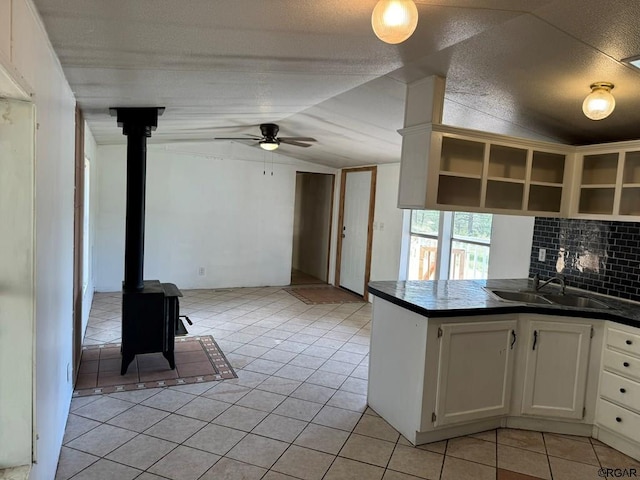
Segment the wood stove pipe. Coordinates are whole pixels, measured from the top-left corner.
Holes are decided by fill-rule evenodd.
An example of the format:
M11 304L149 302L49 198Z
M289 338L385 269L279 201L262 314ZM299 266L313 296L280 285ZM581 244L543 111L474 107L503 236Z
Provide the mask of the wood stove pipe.
M143 277L144 254L145 210L146 158L146 140L157 127L158 118L164 111L164 107L140 108L117 107L110 109L110 114L117 117L118 126L123 127L123 134L127 136L127 176L126 199L125 267L123 289L127 291L140 291L144 288Z

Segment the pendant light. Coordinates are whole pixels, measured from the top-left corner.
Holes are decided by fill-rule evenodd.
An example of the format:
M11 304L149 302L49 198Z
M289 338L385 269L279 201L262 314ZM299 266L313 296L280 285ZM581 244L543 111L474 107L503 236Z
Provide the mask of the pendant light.
M596 82L589 87L593 90L585 99L583 103L583 112L590 120L600 120L609 116L613 111L615 107L615 99L610 92L614 87L614 85L608 82Z
M412 35L416 28L418 20L418 11L415 3L411 0L379 0L374 8L371 21L373 30L377 37L384 42L391 44L397 44L403 42Z

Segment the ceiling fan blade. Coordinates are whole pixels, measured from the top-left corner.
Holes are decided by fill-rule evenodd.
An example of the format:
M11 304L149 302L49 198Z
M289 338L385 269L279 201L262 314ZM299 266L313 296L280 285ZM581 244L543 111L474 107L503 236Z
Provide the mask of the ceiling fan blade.
M212 139L215 140L235 140L254 141L261 140L262 138L263 137L252 136L250 137L216 137Z
M318 141L314 138L310 137L279 137L277 138L281 141L285 141L289 140L307 142L314 142Z
M299 142L300 141L293 140L286 138L279 138L280 143L292 145L300 147L309 147L312 145L311 144Z

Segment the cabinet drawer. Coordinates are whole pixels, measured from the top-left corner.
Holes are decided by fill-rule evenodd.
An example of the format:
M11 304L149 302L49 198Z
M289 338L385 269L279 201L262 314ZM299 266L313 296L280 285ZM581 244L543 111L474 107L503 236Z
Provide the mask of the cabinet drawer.
M640 335L635 334L609 327L607 330L607 346L635 355L640 356Z
M602 377L600 389L600 395L605 398L640 412L640 384L604 370Z
M640 381L640 359L635 358L624 354L618 353L608 349L605 349L603 363L605 371L606 370L617 372L624 376L632 378Z
M596 418L596 422L600 425L627 437L635 441L640 441L640 415L634 413L624 408L620 407L600 398L598 401Z

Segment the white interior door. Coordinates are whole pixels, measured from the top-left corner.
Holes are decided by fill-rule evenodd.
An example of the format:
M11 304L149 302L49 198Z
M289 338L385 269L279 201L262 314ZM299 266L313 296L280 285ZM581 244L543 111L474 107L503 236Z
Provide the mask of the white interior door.
M359 172L346 172L344 207L342 233L342 243L340 269L340 286L359 294L364 295L368 232L371 181L372 171L363 171Z

